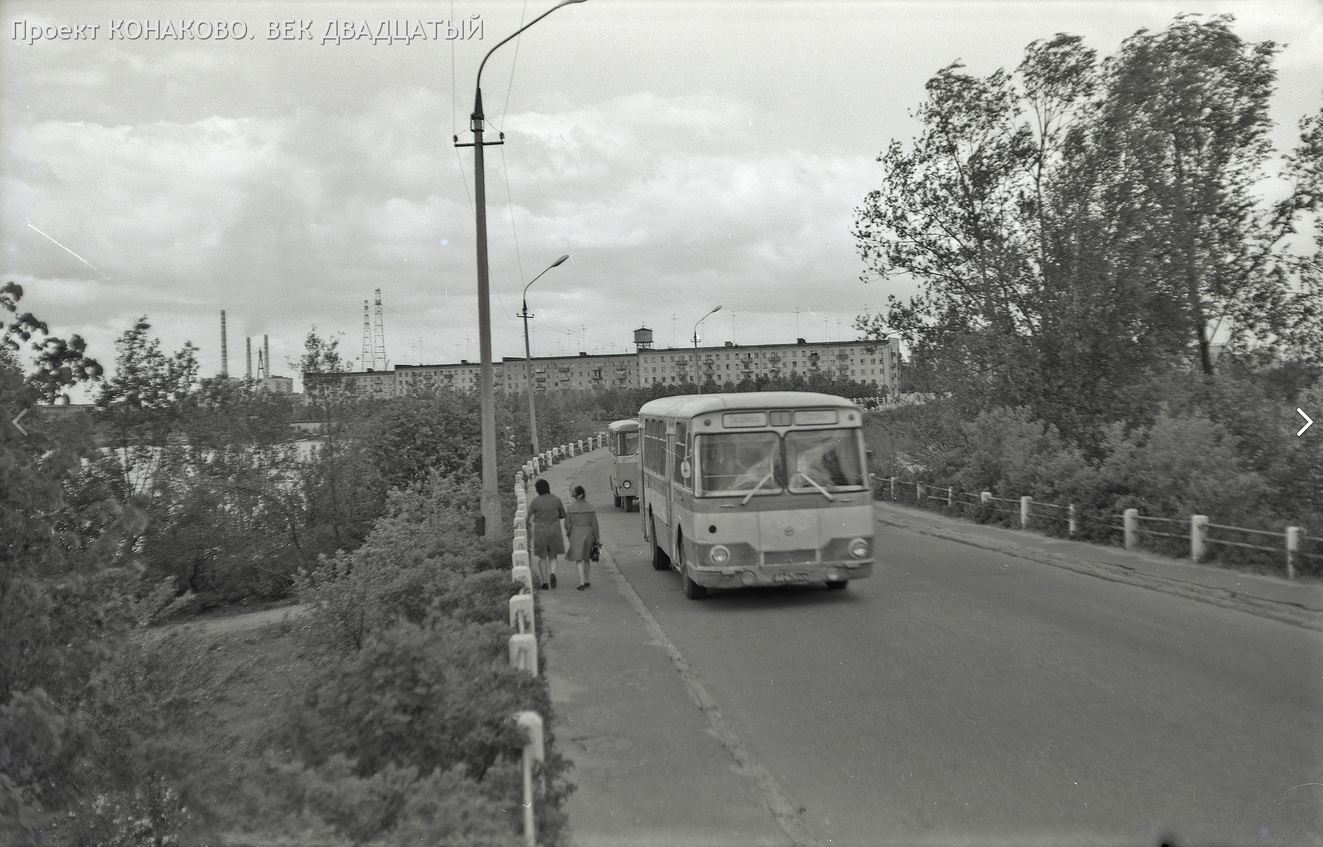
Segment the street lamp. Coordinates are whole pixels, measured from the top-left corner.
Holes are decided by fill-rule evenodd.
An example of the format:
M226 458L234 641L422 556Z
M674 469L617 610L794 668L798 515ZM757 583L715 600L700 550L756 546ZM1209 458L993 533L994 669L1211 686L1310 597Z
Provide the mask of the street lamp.
M698 393L702 394L702 380L699 374L698 345L698 337L697 330L700 324L708 317L721 309L720 304L706 314L695 323L693 336L694 354L694 368L695 378L698 388Z
M500 498L498 490L493 377L491 346L489 282L483 148L485 144L498 145L503 143L503 132L497 142L483 142L484 120L480 85L482 72L487 61L496 50L559 8L585 0L563 0L489 49L481 62L475 84L475 97L470 129L475 137L472 143L461 144L455 136L456 147L473 147L475 152L474 200L475 204L479 333L482 491L481 502L483 519L482 534L489 528L497 532L503 522Z
M569 258L568 253L560 257L526 284L523 291L522 312L518 315L523 319L524 327L524 342L526 358L527 387L529 410L529 421L533 455L539 454L539 450L533 390L533 377L529 339L528 320L533 316L528 311L526 296L527 290L542 275L551 269L559 266Z

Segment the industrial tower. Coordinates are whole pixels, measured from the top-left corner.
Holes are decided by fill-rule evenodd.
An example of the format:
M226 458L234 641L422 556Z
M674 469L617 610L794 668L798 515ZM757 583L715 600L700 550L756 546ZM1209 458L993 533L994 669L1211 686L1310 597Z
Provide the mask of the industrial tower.
M383 308L380 289L375 289L375 308L370 311L369 302L365 299L363 310L363 330L360 366L362 370L386 371L389 366L385 346Z
M375 370L382 371L388 369L389 365L386 352L384 331L383 308L380 289L375 289L374 327L373 366Z
M364 299L363 308L363 324L362 347L360 361L360 368L364 371L371 369L373 357L372 333L368 301Z

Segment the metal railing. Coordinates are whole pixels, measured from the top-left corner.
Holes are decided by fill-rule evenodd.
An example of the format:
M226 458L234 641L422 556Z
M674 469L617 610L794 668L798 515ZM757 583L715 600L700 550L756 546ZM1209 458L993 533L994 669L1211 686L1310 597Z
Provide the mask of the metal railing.
M1288 526L1278 531L1214 524L1204 515L1176 518L1141 514L1133 508L1117 513L1087 513L1075 504L1058 504L1036 501L1030 496L1015 498L998 497L987 491L975 493L915 480L902 480L893 476L880 479L874 496L893 502L908 502L931 509L935 503L946 512L986 520L993 517L1017 528L1062 532L1069 538L1103 535L1109 540L1119 540L1126 549L1136 549L1145 538L1173 553L1173 542L1189 546L1189 558L1196 563L1209 559L1211 548L1247 551L1278 559L1288 579L1295 579L1302 565L1310 565L1312 569L1323 569L1323 537L1309 536L1304 527ZM1227 538L1226 534L1239 534L1242 538ZM1272 539L1275 543L1255 543Z

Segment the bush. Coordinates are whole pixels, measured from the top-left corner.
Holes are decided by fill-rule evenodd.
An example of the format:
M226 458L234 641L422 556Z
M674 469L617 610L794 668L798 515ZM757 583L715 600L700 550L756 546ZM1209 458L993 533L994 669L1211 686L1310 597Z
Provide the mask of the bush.
M512 591L505 538L476 539L469 519L479 503L476 480L442 476L432 471L424 482L390 495L387 510L358 549L323 558L318 567L298 576L298 597L312 607L306 617L321 664L320 672L288 717L284 740L291 757L272 760L272 778L309 832L326 830L355 844L401 845L427 831L427 843L466 845L504 844L521 822L520 735L512 719L516 711L535 710L547 721L548 733L542 797L537 801L540 839L547 845L561 844L567 830L562 806L572 787L564 777L569 764L555 752L550 732L551 704L545 681L507 666L507 602Z
M483 788L459 767L420 776L416 768L389 766L368 776L358 776L356 762L337 754L317 769L275 760L268 762L270 788L285 799L291 823L285 827L302 843L369 845L373 847L410 847L421 844L443 847L516 847L522 842L505 819L509 811L484 793Z
M482 620L484 602L492 599L497 612L503 610L511 585L504 566L501 543L494 537L479 538L471 533L471 518L479 496L476 483L432 474L425 483L390 494L387 513L379 519L366 540L352 553L343 551L322 559L317 567L296 576L294 589L301 602L311 606L309 623L324 647L333 651L360 650L367 636L401 617L419 624L435 608L453 611L465 620Z
M1064 485L1069 486L1089 469L1079 449L1066 445L1054 426L1031 420L1029 408L998 408L982 413L973 421L961 426L964 442L959 454L944 456L943 465L949 467L963 466L954 476L954 484L961 490L977 492L987 490L1001 497L1033 496L1037 499L1050 500Z
M1214 523L1278 532L1290 524L1309 530L1323 512L1323 441L1297 438L1282 423L1282 406L1250 379L1234 376L1206 379L1180 373L1151 376L1136 390L1154 402L1136 402L1126 417L1099 424L1086 445L1073 443L1026 408L991 408L962 423L958 404L945 400L868 415L864 438L874 453L872 471L878 475L954 486L969 493L985 490L1010 498L1028 495L1045 504L1077 504L1081 537L1112 540L1115 516L1129 507L1149 516L1188 521L1191 514L1207 514ZM1252 553L1219 547L1220 555L1280 568L1280 555L1257 557ZM1301 387L1296 394L1300 402L1323 406L1323 386ZM967 514L981 522L1001 520L992 508L974 506ZM1185 545L1164 545L1183 554ZM1301 572L1318 569L1307 562ZM1169 526L1164 531L1185 532Z
M1078 479L1072 489L1061 489L1086 507L1117 512L1136 507L1141 514L1185 518L1194 513L1213 515L1222 523L1262 520L1258 502L1267 490L1260 475L1244 469L1232 441L1224 430L1200 411L1176 415L1162 407L1152 426L1126 430L1119 424L1114 425L1105 434L1106 456L1090 477Z

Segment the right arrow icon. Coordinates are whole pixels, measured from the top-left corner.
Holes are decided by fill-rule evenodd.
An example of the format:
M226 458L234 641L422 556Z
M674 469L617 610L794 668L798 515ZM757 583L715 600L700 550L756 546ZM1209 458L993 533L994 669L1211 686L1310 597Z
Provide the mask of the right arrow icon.
M1303 410L1304 409L1297 408L1298 413L1306 422L1304 426L1297 432L1297 437L1301 436L1304 432L1310 428L1314 422Z

